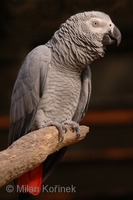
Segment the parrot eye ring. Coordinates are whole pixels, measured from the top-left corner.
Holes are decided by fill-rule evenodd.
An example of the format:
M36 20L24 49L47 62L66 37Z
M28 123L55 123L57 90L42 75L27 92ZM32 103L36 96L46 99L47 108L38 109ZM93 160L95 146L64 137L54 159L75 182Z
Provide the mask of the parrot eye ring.
M98 27L99 26L99 22L97 21L93 21L93 25L92 23L93 27Z

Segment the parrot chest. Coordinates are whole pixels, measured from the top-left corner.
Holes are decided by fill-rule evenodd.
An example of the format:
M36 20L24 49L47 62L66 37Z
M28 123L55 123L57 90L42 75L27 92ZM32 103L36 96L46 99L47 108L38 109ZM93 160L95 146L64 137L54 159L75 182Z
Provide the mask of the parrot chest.
M72 120L72 118L76 110L80 96L81 84L80 76L76 74L61 72L54 69L50 69L47 76L46 85L44 89L44 93L40 102L39 109L42 109L44 113L44 117L46 122L50 120L61 122L65 120Z

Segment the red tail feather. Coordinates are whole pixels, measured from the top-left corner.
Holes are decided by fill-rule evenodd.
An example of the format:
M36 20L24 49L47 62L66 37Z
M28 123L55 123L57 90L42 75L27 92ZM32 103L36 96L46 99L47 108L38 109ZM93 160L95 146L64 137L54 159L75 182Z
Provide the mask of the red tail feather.
M37 195L39 194L41 190L42 176L42 165L44 164L42 164L40 165L34 169L30 171L29 171L18 178L18 180L17 184L19 188L19 190L25 193L27 193L27 192L33 195Z

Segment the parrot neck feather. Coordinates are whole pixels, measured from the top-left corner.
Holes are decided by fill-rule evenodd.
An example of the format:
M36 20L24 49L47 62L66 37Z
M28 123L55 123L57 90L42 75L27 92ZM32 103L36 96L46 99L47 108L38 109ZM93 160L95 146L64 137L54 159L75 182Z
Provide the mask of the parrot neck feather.
M57 62L72 69L73 70L78 71L76 70L82 71L86 66L90 64L95 60L100 57L103 57L104 55L104 51L103 46L100 41L96 44L88 38L86 38L82 33L81 35L76 32L77 28L74 22L69 20L65 22L67 23L62 24L61 28L57 31L55 33L51 40L50 39L46 45L52 49L53 55L55 60L57 60Z

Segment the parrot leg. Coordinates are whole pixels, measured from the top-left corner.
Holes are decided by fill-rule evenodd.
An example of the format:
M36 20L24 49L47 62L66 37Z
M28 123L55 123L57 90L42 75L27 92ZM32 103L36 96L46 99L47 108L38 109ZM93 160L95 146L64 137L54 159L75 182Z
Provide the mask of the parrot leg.
M40 126L37 127L40 128L44 128L50 126L55 126L57 129L59 133L59 142L62 142L64 138L64 132L65 134L67 130L66 125L70 125L73 131L76 132L76 136L79 137L80 135L80 131L79 124L74 121L68 120L66 120L60 123L61 122L51 121L53 120L49 121Z
M63 123L66 125L70 125L74 133L75 131L76 133L77 138L81 137L80 136L80 128L78 123L74 121L69 120L71 121L68 120Z
M50 121L46 123L43 125L43 129L45 127L51 126L55 126L57 129L59 133L59 142L62 142L64 138L64 134L67 130L67 129L64 124L65 123L61 123L53 121Z

